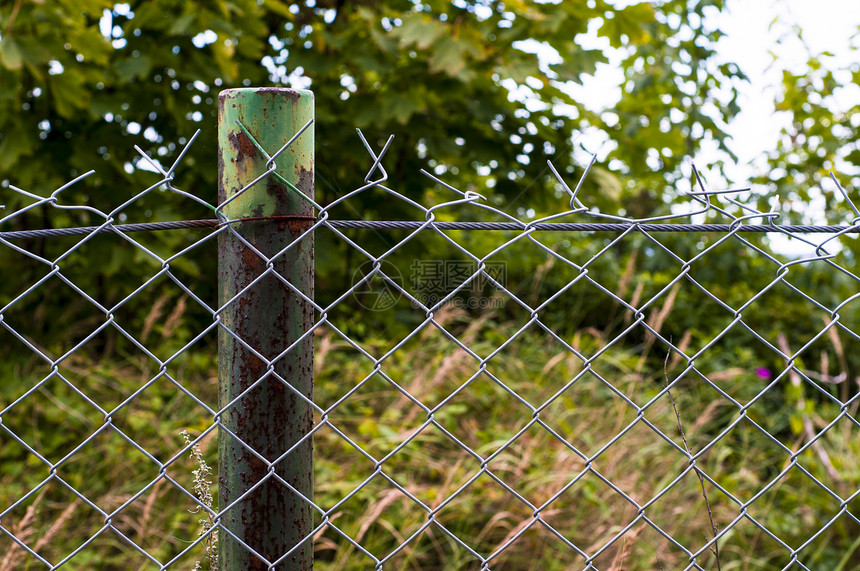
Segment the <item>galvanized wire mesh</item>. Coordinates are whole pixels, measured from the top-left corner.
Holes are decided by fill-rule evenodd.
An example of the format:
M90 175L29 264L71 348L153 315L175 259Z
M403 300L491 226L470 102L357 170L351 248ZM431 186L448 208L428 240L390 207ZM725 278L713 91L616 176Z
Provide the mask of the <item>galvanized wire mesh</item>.
M316 391L312 401L315 493L307 498L275 471L290 453L258 459L269 468L268 484L287 487L315 512L315 528L304 540L314 542L317 566L335 568L712 569L756 557L772 568L817 569L824 560L856 566L860 481L856 468L858 316L851 247L836 242L859 230L858 220L816 240L776 225L778 214L757 212L726 193L699 188L688 195L697 210L638 221L589 209L575 190L553 169L570 209L550 217L521 221L473 191L461 191L428 172L424 174L454 199L427 207L395 189L383 166L388 143L379 151L362 137L371 165L361 185L327 205L313 203L317 218L296 242L310 235L348 258L345 285L311 299L273 270L272 259L258 252L264 277L277 279L314 309ZM222 515L247 499L261 481L229 505L218 505L216 436L225 432L220 419L243 398L218 406L213 339L220 330L236 337L220 320L226 306L240 302L242 292L219 307L213 295L215 275L196 275L186 262L212 256L217 236L235 232L237 221L172 184L188 146L168 170L151 160L159 179L112 210L62 204L62 192L87 174L46 195L10 187L33 202L0 218L0 228L30 211L63 209L96 217L101 223L48 249L33 235L0 234L6 276L0 286L0 329L7 352L16 357L0 401L0 460L5 469L0 498L0 568L128 567L161 569L208 565L218 538L253 548L221 523ZM216 225L185 232L184 245L169 250L119 226L120 216L161 190L217 213ZM399 230L333 219L357 196L407 204L415 218ZM116 265L139 277L136 287L109 294L79 287L81 279ZM772 253L766 240L746 234L752 224L815 246L815 254L796 260ZM722 224L671 236L663 226L717 213ZM298 544L281 554L256 553L262 568L287 568ZM507 223L490 231L450 226L454 217ZM273 356L260 354L270 371L296 344ZM563 221L609 234L548 226ZM284 383L267 373L251 384ZM58 311L50 296L61 298L70 311ZM824 297L822 284L845 286ZM265 184L274 167L252 183ZM259 148L271 158L284 150Z

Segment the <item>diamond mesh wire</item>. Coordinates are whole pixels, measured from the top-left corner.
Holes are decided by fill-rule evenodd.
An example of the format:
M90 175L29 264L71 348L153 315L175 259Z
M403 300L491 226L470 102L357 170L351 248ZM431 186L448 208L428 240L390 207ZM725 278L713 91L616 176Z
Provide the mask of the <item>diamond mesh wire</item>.
M90 172L45 195L10 187L33 202L3 216L0 225L46 210L86 214L100 223L81 236L53 238L50 246L23 235L0 235L7 276L0 285L0 334L9 362L0 403L0 569L59 567L67 563L94 568L215 568L218 537L254 549L220 522L221 515L246 499L261 482L228 505L218 505L216 445L224 413L243 404L241 396L219 407L214 339L219 329L248 344L222 323L221 314L265 276L279 280L314 309L314 324L303 335L314 337L316 386L313 399L314 495L307 498L274 470L290 451L274 458L253 451L270 470L269 477L312 507L315 560L319 568L632 569L712 569L754 559L769 568L813 569L857 562L858 508L857 438L858 278L850 269L857 220L818 241L776 225L778 214L757 212L723 190L688 193L696 210L639 221L595 212L578 195L589 166L573 190L550 164L570 209L525 222L425 171L428 181L453 198L428 207L391 187L383 160L392 138L378 151L361 135L371 165L361 185L327 205L314 203L316 219L307 231L345 267L344 285L326 284L313 300L273 271L273 258L258 252L265 271L220 307L211 268L194 261L213 258L218 235L235 231L237 220L172 184L193 138L168 170L146 156L159 179L112 210L62 203L62 193ZM172 230L183 238L163 243L117 224L158 191L220 216L214 228ZM408 207L416 216L409 226L393 230L331 217L370 195ZM754 222L814 247L813 255L791 259L773 252L767 239L743 233ZM658 227L709 215L720 218L720 231L666 234ZM619 223L610 234L547 230L546 222ZM443 226L457 216L508 223L503 230L461 230ZM280 554L255 553L263 568L285 569L298 545ZM244 189L266 181L274 166ZM299 346L286 346L270 365Z

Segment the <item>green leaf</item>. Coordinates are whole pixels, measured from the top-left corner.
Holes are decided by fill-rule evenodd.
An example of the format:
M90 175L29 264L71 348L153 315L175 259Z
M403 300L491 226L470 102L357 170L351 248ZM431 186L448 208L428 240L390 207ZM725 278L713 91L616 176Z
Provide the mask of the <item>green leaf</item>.
M380 119L380 114L376 108L371 104L359 106L354 116L354 122L356 127L361 128L365 128L371 125L379 123Z
M583 74L593 75L596 71L596 65L608 61L601 50L592 50L581 48L577 46L566 52L566 56L563 62L558 64L551 64L550 67L558 76L558 81L570 81L581 82L580 76Z
M85 87L86 83L85 77L77 69L71 68L60 74L50 76L51 88L51 94L58 114L64 117L73 117L79 109L86 108L90 97Z
M92 29L84 31L77 36L72 43L73 49L83 56L84 60L101 65L108 63L110 55L113 49L106 38L97 29Z
M803 433L803 417L795 413L789 417L789 421L791 429L793 434L797 435Z
M406 124L410 117L422 107L420 103L405 95L396 93L383 98L380 106L386 115L392 118L400 124Z
M591 169L591 176L597 184L603 197L608 197L612 202L617 201L620 197L623 189L621 182L616 175L601 167L595 167Z
M115 69L119 77L123 83L127 83L137 79L143 79L147 77L151 67L151 59L143 54L137 57L131 57L121 60L115 65Z
M538 62L536 57L529 55L525 57L518 57L498 67L498 73L502 79L510 78L520 84L524 83L527 77L535 74L538 69Z
M23 126L16 123L9 129L4 131L4 135L0 142L0 172L8 172L17 165L21 157L29 156L33 153L35 146L34 140L28 136Z
M447 35L440 38L433 46L432 54L429 61L431 72L438 73L444 73L450 76L457 76L466 66L465 54L467 50L464 42Z
M279 0L263 0L263 6L268 10L283 17L287 18L291 20L295 17L289 10L289 6L288 3L282 2Z
M6 69L13 70L17 70L21 69L23 62L22 54L18 45L12 37L5 35L3 39L0 42L0 61Z
M444 25L440 22L429 19L419 14L414 14L405 18L402 25L391 33L400 38L401 46L406 47L414 46L421 50L425 50L431 46L437 39L445 33Z
M185 35L188 31L197 16L197 12L191 12L174 20L168 31L168 35Z

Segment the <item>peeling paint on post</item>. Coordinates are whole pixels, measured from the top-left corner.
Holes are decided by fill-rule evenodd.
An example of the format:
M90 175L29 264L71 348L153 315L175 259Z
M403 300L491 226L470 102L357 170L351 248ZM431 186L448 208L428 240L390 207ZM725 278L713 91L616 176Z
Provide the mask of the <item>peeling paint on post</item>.
M271 563L290 553L275 570L310 570L313 565L312 537L313 515L309 502L275 479L275 473L307 498L313 498L312 439L305 439L313 426L313 410L294 390L311 400L313 380L313 343L311 335L269 367L270 362L298 339L313 325L313 307L272 275L267 275L222 311L223 328L219 330L219 403L222 408L256 383L258 384L221 415L222 424L266 460L262 460L225 430L219 432L219 503L222 527L219 538L220 569L227 571L270 569L259 557L223 530L228 530ZM260 88L225 90L219 95L219 202L223 202L267 170L267 159L236 122L240 121L264 150L272 156L314 116L312 92L287 89ZM273 174L240 193L223 211L230 220L258 218L230 224L233 229L268 258L297 240L312 225L313 206ZM228 231L219 236L219 304L225 303L268 269L266 260ZM313 126L308 129L276 158L277 172L308 196L313 198L314 148ZM305 234L289 251L273 260L274 270L312 300L313 294L313 237ZM262 481L260 485L229 510L223 509ZM269 464L293 448L270 472ZM296 220L269 219L298 214Z

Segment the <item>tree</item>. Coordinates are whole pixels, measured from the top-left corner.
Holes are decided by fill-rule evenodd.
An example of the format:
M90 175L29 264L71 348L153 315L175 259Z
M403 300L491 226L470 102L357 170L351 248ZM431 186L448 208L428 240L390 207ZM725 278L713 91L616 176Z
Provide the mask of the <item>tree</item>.
M614 169L645 184L680 177L680 159L695 148L697 136L725 140L724 124L737 111L730 88L728 102L716 91L730 79L743 77L735 64L714 65L714 42L721 34L704 26L704 14L722 9L721 0L674 0L617 7L603 0L584 2L400 1L346 0L195 2L168 0L122 4L101 0L44 2L17 0L0 9L0 81L5 87L0 97L0 179L31 189L52 190L78 173L97 168L86 192L91 200L117 205L125 195L121 185L147 178L131 148L134 143L167 162L198 127L204 133L181 175L184 186L208 200L214 199L214 131L216 91L232 86L310 84L318 106L318 192L325 203L367 168L353 129L359 126L375 138L398 134L387 163L395 178L411 192L429 187L418 168L445 164L445 175L454 185L492 184L501 201L551 211L558 210L545 160L551 158L563 173L573 172L573 138L586 127L602 128L616 144L605 162L617 159ZM607 58L600 50L582 48L581 35L590 29L630 55L624 60L625 92L612 114L594 115L561 88L567 81L577 82ZM598 165L593 196L618 198L619 183ZM664 163L660 173L652 173L643 158L655 152ZM532 47L559 54L556 63L542 62ZM366 203L360 209L374 211L377 205Z
M820 197L825 205L830 223L835 223L841 214L848 222L858 216L843 200L839 187L847 188L860 186L857 167L860 163L860 151L856 143L860 126L860 105L844 92L853 89L860 74L860 68L855 64L843 66L833 63L833 53L814 53L803 41L802 32L796 31L807 52L806 65L801 69L785 69L782 73L782 93L776 104L776 111L788 117L787 125L781 132L776 147L768 152L769 171L760 175L755 182L769 186L773 192L759 201L775 195L780 198L780 209L789 219L807 221L810 214L797 207ZM836 180L826 180L832 172ZM856 53L857 47L851 46L851 51Z
M723 9L722 0L671 0L618 7L604 0L583 2L358 0L243 0L204 2L160 0L117 3L106 0L15 1L0 8L0 84L8 87L0 91L0 180L45 195L77 175L95 169L96 175L63 192L64 203L86 203L108 212L157 180L131 148L136 144L165 164L170 164L197 128L203 131L179 169L174 185L213 203L216 196L216 99L219 88L255 85L311 86L317 102L317 200L325 205L357 185L370 164L353 130L360 127L379 148L391 132L397 136L384 162L398 191L429 204L454 197L437 191L419 169L430 169L458 188L477 190L510 213L539 215L560 212L568 203L546 164L548 158L568 178L578 177L574 151L584 130L602 129L612 142L607 156L593 169L580 197L603 209L616 214L620 204L637 217L666 211L671 194L661 192L681 176L681 158L696 148L696 138L706 136L724 143L724 126L737 110L728 80L743 77L735 64L716 65L714 43L721 33L704 25L704 15ZM581 47L588 30L624 52L624 95L609 113L593 113L563 89L567 82L577 83L608 59L600 49ZM211 217L205 209L158 194L123 211L129 221ZM407 205L372 193L358 197L331 215L335 217L422 218ZM79 214L51 211L14 218L17 228L98 223ZM333 256L317 258L319 271L342 269ZM23 202L8 191L2 199L14 209ZM170 245L174 237L158 234L150 239ZM645 159L659 157L662 167L655 172ZM623 186L620 178L637 181Z

